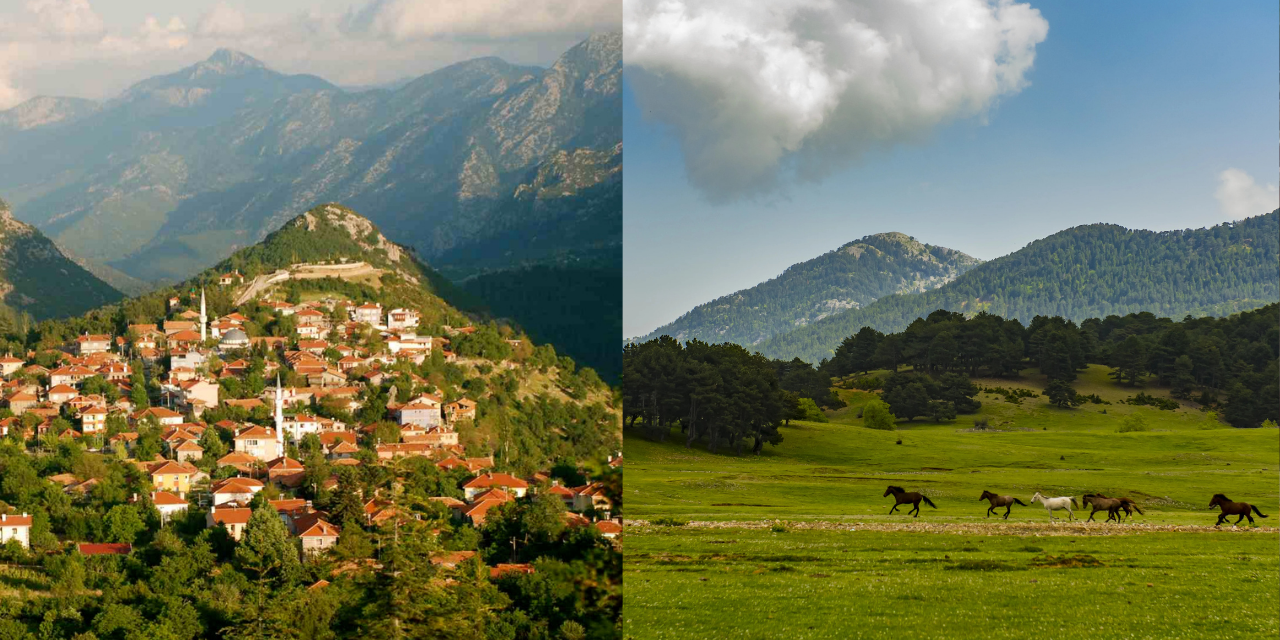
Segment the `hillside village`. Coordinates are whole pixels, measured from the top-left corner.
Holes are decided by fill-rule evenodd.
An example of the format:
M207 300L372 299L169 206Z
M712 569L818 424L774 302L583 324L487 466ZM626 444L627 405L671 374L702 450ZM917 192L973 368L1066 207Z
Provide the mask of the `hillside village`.
M546 469L520 476L495 463L494 454L461 445L458 432L474 429L478 402L468 396L446 397L413 369L431 362L486 368L485 360L460 358L450 347L455 339L476 335L476 326L442 327L444 335L419 335L420 313L408 308L383 309L378 303L350 305L331 297L296 304L266 299L261 305L280 320L292 319L293 336L251 336L245 331L250 319L237 311L210 319L203 289L193 309L179 296L168 298L169 316L160 324L130 324L125 335L81 334L61 350L0 357L8 416L0 421L0 435L44 449L54 441L73 440L136 465L149 478L152 491L132 499L154 505L165 522L192 508L207 510L206 526L223 528L238 541L251 515L254 496L265 494L304 554L320 553L336 544L342 530L333 517L303 497L338 488L340 468L397 464L401 458L424 458L456 482L458 491L430 497L458 522L481 527L492 510L532 492L545 492L563 501L566 524L593 527L606 537L617 536L620 522L611 519L611 502L600 482L566 486ZM415 517L384 496L362 496L365 524L376 525L395 518ZM28 547L31 515L6 515L0 543L13 539ZM65 473L50 477L72 496L88 494L98 481ZM332 416L380 414L385 410L385 421L343 420ZM226 273L218 278L218 285L230 287L243 283L240 273ZM523 339L504 339L513 357L527 349ZM146 386L148 378L159 382L154 406ZM510 369L521 365L508 358L496 366ZM390 385L390 398L371 392ZM621 457L611 455L607 463L618 467Z

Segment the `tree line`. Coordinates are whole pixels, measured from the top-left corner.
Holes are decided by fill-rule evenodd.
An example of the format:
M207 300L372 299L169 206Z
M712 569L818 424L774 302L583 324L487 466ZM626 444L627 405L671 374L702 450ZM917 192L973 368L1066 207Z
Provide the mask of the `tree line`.
M964 376L1013 377L1026 366L1036 367L1050 379L1053 392L1065 407L1078 402L1070 384L1089 363L1112 367L1111 376L1117 383L1135 388L1148 383L1169 387L1171 396L1221 410L1225 419L1235 427L1254 427L1266 420L1280 421L1280 394L1274 382L1278 379L1277 356L1280 351L1280 304L1221 318L1188 316L1179 322L1147 312L1086 319L1078 324L1060 316L1036 316L1028 326L984 312L968 317L941 309L913 322L902 332L885 334L866 326L843 340L832 358L822 361L817 370L828 377L843 377L885 368L894 372L904 366L939 382L957 373Z

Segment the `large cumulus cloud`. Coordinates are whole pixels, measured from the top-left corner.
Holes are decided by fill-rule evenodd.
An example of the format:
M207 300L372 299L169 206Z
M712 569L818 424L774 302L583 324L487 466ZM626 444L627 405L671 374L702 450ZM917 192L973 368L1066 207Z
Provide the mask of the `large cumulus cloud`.
M816 181L856 161L869 150L923 138L938 125L958 118L983 117L999 98L1017 93L1027 85L1037 46L1047 36L1048 24L1030 5L1004 0L772 0L768 3L736 0L623 0L624 57L638 102L646 115L670 126L680 140L690 181L713 201L726 201L775 192L794 180Z

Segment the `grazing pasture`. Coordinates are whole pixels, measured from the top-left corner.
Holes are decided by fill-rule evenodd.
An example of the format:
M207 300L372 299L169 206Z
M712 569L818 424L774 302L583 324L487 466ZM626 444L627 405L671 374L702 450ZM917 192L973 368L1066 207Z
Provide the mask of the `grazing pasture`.
M829 423L797 422L780 429L785 441L757 456L713 455L674 437L661 444L627 434L626 514L635 521L690 522L683 526L629 526L626 537L626 634L632 638L867 638L892 637L1003 638L1084 636L1102 638L1274 637L1280 600L1279 510L1280 432L1274 429L1235 430L1185 402L1174 412L1120 402L1140 391L1106 381L1105 367L1090 367L1075 384L1076 391L1112 402L1069 409L1054 408L1041 396L1009 401L1001 395L980 393L981 413L938 424L916 420L886 431L863 428L857 411L873 392L840 390L849 407L827 414ZM1044 506L1029 501L1037 491L1047 497L1097 495L1131 499L1138 508L1123 524L1058 520L1050 523ZM1220 510L1208 504L1216 493L1256 507L1273 518L1214 529ZM890 484L928 497L937 507L909 517L885 491ZM1017 498L1007 521L989 517L984 491ZM1041 390L1044 382L1025 374L1022 380L974 380L981 386ZM1124 424L1145 428L1120 432Z

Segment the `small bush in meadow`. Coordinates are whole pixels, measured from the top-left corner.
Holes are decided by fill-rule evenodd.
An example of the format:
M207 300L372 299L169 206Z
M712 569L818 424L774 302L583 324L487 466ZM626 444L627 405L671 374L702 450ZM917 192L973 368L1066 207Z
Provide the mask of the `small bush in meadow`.
M895 425L894 418L890 412L887 403L877 399L872 399L865 404L862 409L864 426L871 429L884 430L895 430Z
M1132 414L1122 419L1121 425L1116 431L1120 433L1139 432L1149 431L1149 427L1144 417L1140 414Z

